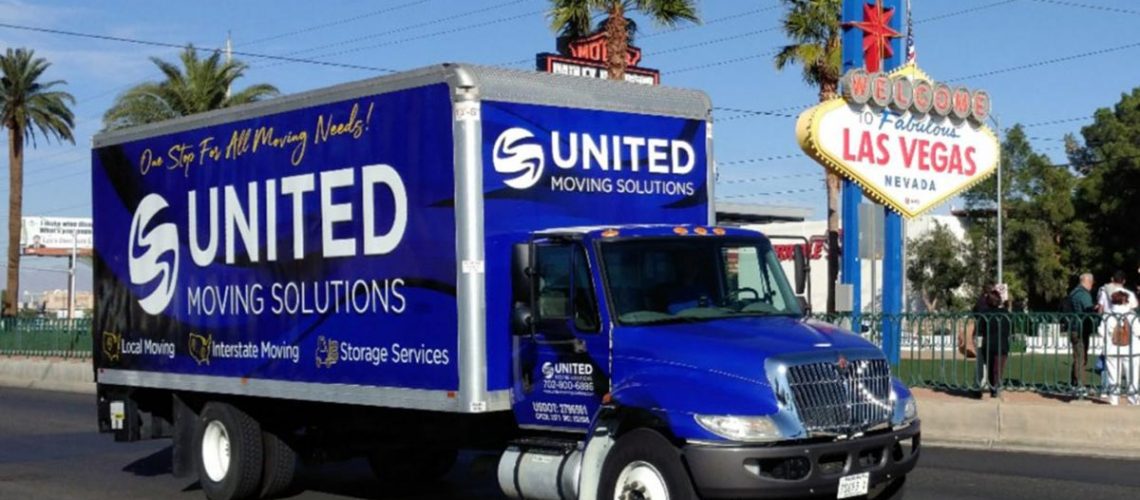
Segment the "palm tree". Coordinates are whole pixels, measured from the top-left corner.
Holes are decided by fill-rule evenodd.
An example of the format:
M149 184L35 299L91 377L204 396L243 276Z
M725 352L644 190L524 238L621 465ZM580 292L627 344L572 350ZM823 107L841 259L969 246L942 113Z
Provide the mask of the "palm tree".
M278 95L278 88L268 84L255 84L231 95L230 89L235 81L244 75L249 65L238 61L225 61L220 51L215 50L207 58L200 59L194 45L188 45L180 55L181 66L152 56L151 60L166 78L160 82L148 82L137 85L120 95L103 117L104 128L108 130L135 126L237 105L249 103Z
M821 102L837 97L842 63L840 18L843 0L781 0L787 9L781 25L791 43L781 48L774 58L776 69L781 70L794 63L802 66L802 75L805 82L820 89L818 95ZM835 285L839 272L839 197L841 181L839 175L830 169L826 169L827 203L828 279L827 312L835 312Z
M6 293L3 298L3 315L14 317L17 313L17 300L19 287L20 241L22 223L23 165L25 141L30 139L35 148L37 131L47 140L67 141L74 144L74 116L69 106L74 105L75 99L69 93L55 89L67 83L63 80L41 81L43 75L50 65L45 59L35 57L33 50L8 48L5 54L0 56L0 110L8 135L10 184L9 193L7 274Z
M682 21L699 22L694 0L551 0L552 8L548 15L551 20L551 29L574 38L580 37L592 32L592 19L595 15L606 16L601 25L607 35L607 67L609 80L624 80L625 70L627 66L626 56L630 41L632 20L625 16L629 11L638 11L659 25L672 27Z

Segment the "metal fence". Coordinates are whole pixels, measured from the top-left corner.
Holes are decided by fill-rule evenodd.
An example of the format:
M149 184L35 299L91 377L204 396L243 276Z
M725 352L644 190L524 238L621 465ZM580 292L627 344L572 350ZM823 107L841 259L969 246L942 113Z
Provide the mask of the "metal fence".
M90 358L92 352L91 319L78 319L72 320L48 318L0 318L0 355L39 356Z
M818 319L856 332L878 345L883 346L883 332L893 328L899 332L900 358L894 373L911 386L957 391L979 391L993 389L1024 391L1067 397L1140 397L1140 322L1135 315L1114 315L1039 313L976 314L964 312L858 316L857 325L851 315L814 315Z
M957 391L976 391L996 388L1070 397L1113 395L1140 397L1140 320L1134 315L1123 316L1046 313L1013 313L982 316L970 313L927 313L884 316L865 314L858 317L857 323L850 314L814 315L814 319L824 321L858 333L878 345L883 343L883 331L893 329L899 331L900 359L893 372L910 386ZM37 318L0 319L0 355L49 356L86 358L92 356L91 321ZM1124 347L1116 346L1112 338L1122 324L1129 325L1131 343ZM1004 368L997 374L991 353L1005 354ZM1088 352L1087 361L1081 350L1085 345Z

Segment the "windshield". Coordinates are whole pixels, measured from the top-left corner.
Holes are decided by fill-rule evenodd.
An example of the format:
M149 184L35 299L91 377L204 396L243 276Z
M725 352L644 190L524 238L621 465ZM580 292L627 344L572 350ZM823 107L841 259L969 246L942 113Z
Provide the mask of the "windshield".
M747 316L801 315L800 307L787 282L771 246L764 240L737 240L718 238L671 238L667 239L634 239L604 242L600 245L608 292L618 322L624 324L643 324L665 322L696 321Z

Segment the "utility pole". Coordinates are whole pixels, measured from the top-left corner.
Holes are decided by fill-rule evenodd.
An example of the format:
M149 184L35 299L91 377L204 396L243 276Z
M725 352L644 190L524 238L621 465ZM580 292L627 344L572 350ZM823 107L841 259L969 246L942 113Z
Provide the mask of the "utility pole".
M227 29L227 37L225 47L225 53L226 61L227 65L232 63L232 41L231 32ZM231 96L231 92L232 82L227 85L225 96L227 99Z
M996 275L995 285L1003 283L1003 212L1002 161L1001 154L999 149L997 164L996 181L997 187L996 200L997 210L996 217L997 223L996 248L997 252ZM1001 137L1001 131L998 118L995 114L991 113L990 118L994 125L994 132L998 139L1000 145Z
M68 310L67 317L69 322L74 321L75 307L76 270L77 258L78 227L73 227L73 244L69 258L68 281Z

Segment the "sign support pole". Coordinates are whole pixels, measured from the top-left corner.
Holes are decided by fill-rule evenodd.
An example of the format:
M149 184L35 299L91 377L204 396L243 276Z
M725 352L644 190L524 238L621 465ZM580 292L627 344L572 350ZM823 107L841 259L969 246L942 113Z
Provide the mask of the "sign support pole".
M841 283L851 286L852 309L851 330L857 333L861 331L860 322L862 296L861 262L859 258L859 206L863 200L862 190L856 183L843 177L841 211L842 247ZM841 42L842 48L843 71L863 67L862 36L860 30L848 27L844 29ZM862 0L845 0L843 4L842 19L843 24L862 21ZM829 252L840 250L828 248Z
M893 367L900 363L901 339L901 318L903 299L903 288L905 277L905 264L902 250L904 242L902 215L894 210L884 207L884 247L883 262L882 319L883 349L889 362ZM903 22L910 14L902 0L883 0L884 8L894 8L895 14L890 20L891 28L900 33L904 32ZM906 57L906 47L897 39L890 43L899 45L891 57L883 60L883 71L890 71L902 66Z

